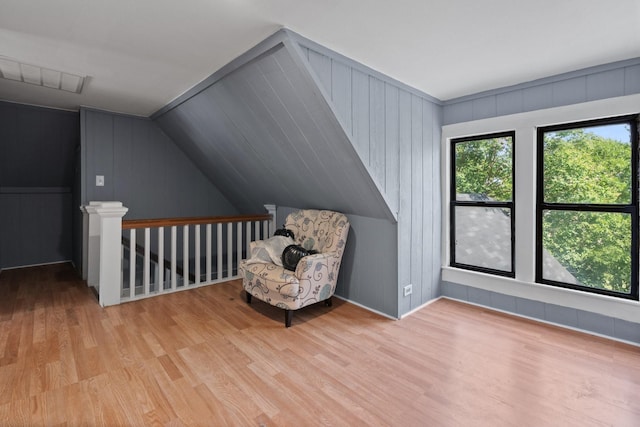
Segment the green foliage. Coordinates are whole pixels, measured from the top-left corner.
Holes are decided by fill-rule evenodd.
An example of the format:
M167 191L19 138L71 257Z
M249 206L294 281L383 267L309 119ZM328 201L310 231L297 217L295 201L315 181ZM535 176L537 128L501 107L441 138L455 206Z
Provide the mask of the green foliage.
M605 138L579 129L567 131L546 133L544 141L544 196L547 203L629 204L631 199L631 144ZM630 292L631 248L631 221L629 215L620 213L561 211L546 211L543 217L543 247L585 286L626 293Z
M512 139L508 137L495 138L461 142L456 144L456 194L476 194L492 200L503 201L510 201L512 197Z
M631 200L631 144L610 139L579 129L546 133L544 141L544 197L546 203L589 204L629 204ZM543 247L581 283L586 286L626 293L630 292L631 248L631 216L623 213L581 212L568 210L558 211L544 211L543 220ZM513 148L510 137L458 142L455 147L456 163L456 194L476 194L492 200L509 201L512 197L512 177L511 173Z
M544 192L545 202L553 203L629 204L631 199L631 149L630 144L604 138L580 129L567 131L546 133L544 141Z
M631 247L631 222L630 215L619 213L586 212L570 211L554 211L544 211L543 220L543 247L563 265L584 286L609 290L626 293L630 293ZM550 279L555 279L545 274Z

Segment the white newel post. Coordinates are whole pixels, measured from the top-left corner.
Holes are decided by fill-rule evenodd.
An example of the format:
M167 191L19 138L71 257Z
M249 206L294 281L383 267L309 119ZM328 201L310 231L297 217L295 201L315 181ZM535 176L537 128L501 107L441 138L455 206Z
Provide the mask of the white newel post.
M272 237L274 233L277 228L276 221L276 205L274 204L265 204L264 206L265 208L272 217L271 221L269 223L268 237Z
M100 221L95 209L102 202L90 202L89 205L79 207L83 214L83 247L82 278L87 281L87 285L97 287L99 278L99 264L100 242Z
M100 227L99 274L99 302L102 307L106 306L119 304L121 297L122 241L122 218L129 209L122 206L122 202L98 202L95 206L95 211L99 218Z

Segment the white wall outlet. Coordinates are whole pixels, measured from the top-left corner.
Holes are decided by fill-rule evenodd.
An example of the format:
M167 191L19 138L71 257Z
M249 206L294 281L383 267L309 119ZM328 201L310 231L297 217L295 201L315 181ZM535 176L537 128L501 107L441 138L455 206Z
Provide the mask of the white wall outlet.
M104 186L104 176L100 175L97 175L96 178L96 186Z
M404 297L406 297L412 294L412 284L411 284L404 286L403 290L404 292Z

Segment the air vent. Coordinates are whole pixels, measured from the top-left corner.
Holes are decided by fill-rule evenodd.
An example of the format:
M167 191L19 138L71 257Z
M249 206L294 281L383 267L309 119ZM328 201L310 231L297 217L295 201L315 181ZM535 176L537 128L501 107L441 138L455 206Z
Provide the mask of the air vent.
M26 64L0 55L0 77L7 79L60 90L76 93L80 93L83 87L86 76L81 76L61 71L58 71L34 65Z

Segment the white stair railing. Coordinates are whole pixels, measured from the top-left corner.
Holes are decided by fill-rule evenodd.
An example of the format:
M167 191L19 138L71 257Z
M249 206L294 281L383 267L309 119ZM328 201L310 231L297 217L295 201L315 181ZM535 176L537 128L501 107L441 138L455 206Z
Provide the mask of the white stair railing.
M128 210L121 202L91 202L81 208L84 215L83 234L83 266L82 273L88 285L95 288L102 306L114 305L123 302L213 284L238 278L238 264L248 254L249 241L263 239L272 235L275 228L275 206L267 205L268 214L220 217L179 218L123 221L122 218Z
M271 214L228 217L222 217L140 220L122 221L123 267L120 302L124 302L156 295L203 286L239 278L238 263L247 256L249 241L267 238L270 234ZM164 259L164 253L170 253L170 259Z

